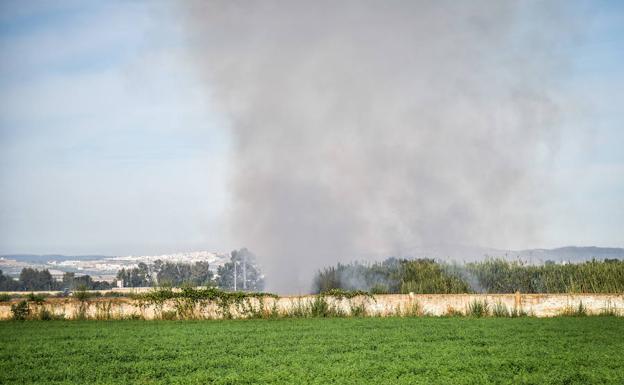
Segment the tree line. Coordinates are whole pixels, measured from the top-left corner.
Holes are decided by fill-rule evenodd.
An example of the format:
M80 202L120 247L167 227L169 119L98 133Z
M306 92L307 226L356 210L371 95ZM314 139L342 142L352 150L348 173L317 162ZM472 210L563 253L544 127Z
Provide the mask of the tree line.
M227 290L234 290L261 291L264 287L264 278L253 254L246 249L231 251L229 261L217 268L216 274L211 270L208 262L200 261L193 264L172 262L164 262L158 259L151 264L139 263L137 267L131 268L122 268L117 275L117 280L121 282L124 287L181 286L185 285L217 287Z
M17 281L6 275L0 269L0 291L47 291L62 290L66 288L71 290L79 288L84 288L94 290L105 290L109 289L113 286L105 281L97 281L92 279L89 275L77 276L72 272L65 272L62 277L61 281L56 281L47 268L42 270L30 268L23 268Z
M512 293L518 291L525 293L624 293L624 261L615 259L595 260L579 263L557 264L551 261L538 265L528 264L521 261L509 261L501 259L488 259L483 261L465 264L444 263L433 259L405 259L389 258L384 261L370 264L357 262L332 266L320 270L316 273L313 283L313 292L322 292L333 289L354 290L365 290L374 293L411 293L436 294L471 293Z
M200 261L192 264L188 263L165 262L158 260L151 264L139 263L137 267L131 268L123 268L118 271L115 282L97 281L92 279L89 275L77 276L72 272L65 272L60 281L55 280L47 268L42 270L30 268L23 268L17 280L5 275L0 269L0 291L48 291L70 289L107 290L117 286L118 281L125 287L136 287L169 286L179 287L183 285L216 287L226 290L260 291L264 289L264 278L253 254L246 249L231 251L229 261L216 269L216 274L211 270L208 262Z

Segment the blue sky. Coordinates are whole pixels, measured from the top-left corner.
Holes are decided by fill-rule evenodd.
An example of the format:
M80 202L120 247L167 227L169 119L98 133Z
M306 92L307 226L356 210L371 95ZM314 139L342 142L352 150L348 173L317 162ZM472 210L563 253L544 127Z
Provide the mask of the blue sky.
M31 2L3 2L0 23L0 47L3 59L0 65L0 145L1 205L0 251L7 253L96 253L119 254L163 252L203 248L219 248L216 220L225 204L225 157L227 141L222 125L210 110L210 104L185 53L187 48L172 9L165 4L156 6L135 2Z
M0 11L0 253L144 254L197 249L225 251L242 245L225 245L218 220L228 207L227 185L229 144L226 119L211 110L211 101L188 55L193 48L185 36L174 2L2 1ZM563 109L557 150L553 158L553 194L544 210L544 243L526 247L551 247L572 244L583 245L624 246L624 35L624 2L589 2L585 16L579 20L583 36L574 44L573 63L563 86L574 102Z

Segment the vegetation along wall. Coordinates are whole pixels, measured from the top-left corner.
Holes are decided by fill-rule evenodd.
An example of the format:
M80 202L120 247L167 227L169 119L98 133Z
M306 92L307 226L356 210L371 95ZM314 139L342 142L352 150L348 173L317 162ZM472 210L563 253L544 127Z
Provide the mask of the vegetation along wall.
M281 297L263 293L229 293L210 289L204 290L190 289L183 292L157 291L136 295L132 298L86 298L51 298L30 300L16 299L0 302L0 319L147 319L203 319L248 318L313 317L379 316L495 316L504 317L525 316L548 317L564 315L624 315L624 294L403 294L372 295L364 292L339 292L307 296Z

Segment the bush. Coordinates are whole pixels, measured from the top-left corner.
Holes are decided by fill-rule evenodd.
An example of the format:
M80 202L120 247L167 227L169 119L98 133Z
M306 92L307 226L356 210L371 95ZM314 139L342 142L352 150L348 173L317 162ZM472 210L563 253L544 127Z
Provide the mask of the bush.
M163 320L175 320L178 318L177 315L177 311L173 310L169 310L171 311L162 311L161 313L161 317L159 317Z
M489 306L486 300L482 301L474 300L468 305L467 315L470 316L478 318L488 316L489 312Z
M65 319L65 318L64 314L57 315L45 308L45 307L41 306L37 312L36 315L36 319L44 321L57 320L61 320Z
M313 282L314 291L318 293L333 289L356 290L369 290L372 294L400 293L445 294L478 292L493 293L514 293L518 291L524 293L624 293L624 261L612 260L598 261L594 260L582 263L534 265L519 261L509 261L502 259L493 259L461 265L445 263L431 259L402 259L390 258L382 262L371 264L362 263L338 264L318 271Z
M8 302L12 299L11 295L5 293L1 293L3 294L0 294L0 302Z
M330 316L330 306L326 299L321 294L314 299L310 305L310 315L313 317L326 317Z
M563 316L576 317L583 317L588 315L587 310L587 308L583 305L582 300L576 308L571 306L570 305L565 308L561 315Z
M500 259L492 259L484 261L466 264L466 270L475 277L483 291L490 293L513 293L517 291L526 293L624 293L624 261L598 261L594 260L582 263L532 265L517 261L511 262Z
M528 317L529 315L528 313L521 308L520 309L514 308L510 313L510 317L515 318L524 317Z
M495 317L510 317L511 315L506 305L501 302L496 302L492 309L492 315Z
M366 307L364 303L357 305L352 305L350 309L350 316L353 317L365 317L366 315Z
M45 295L39 294L34 294L34 292L30 292L26 297L27 300L31 302L33 302L37 304L41 304L45 302L46 298Z
M30 310L28 302L29 301L23 300L15 304L11 305L12 318L15 320L19 320L21 321L25 320L29 317L30 313Z
M95 293L90 292L85 289L87 288L82 287L73 293L73 297L82 302L82 301L86 301L91 298L95 296Z
M423 312L422 307L418 301L413 301L408 305L400 315L406 317L415 317L422 316Z

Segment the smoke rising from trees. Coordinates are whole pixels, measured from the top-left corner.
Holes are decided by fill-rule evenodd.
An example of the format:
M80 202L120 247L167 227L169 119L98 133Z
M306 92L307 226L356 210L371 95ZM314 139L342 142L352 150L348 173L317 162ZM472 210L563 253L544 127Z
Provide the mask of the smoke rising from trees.
M557 140L558 112L563 99L557 85L566 68L566 55L560 50L560 42L571 37L574 28L560 3L480 1L462 2L430 1L312 1L265 1L261 2L213 1L185 5L185 22L196 50L192 55L215 105L227 120L232 135L231 178L231 207L226 219L234 243L247 246L260 256L266 272L267 289L282 292L307 292L316 268L366 255L400 255L417 246L443 244L483 245L501 247L524 247L540 238L540 208L548 191L548 164Z

